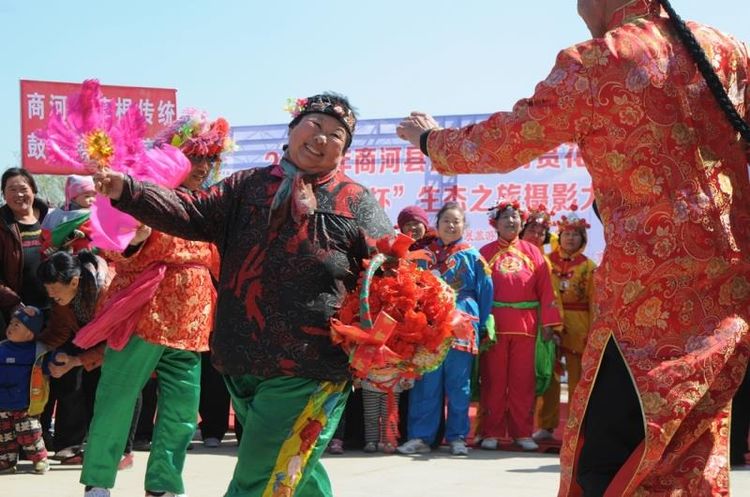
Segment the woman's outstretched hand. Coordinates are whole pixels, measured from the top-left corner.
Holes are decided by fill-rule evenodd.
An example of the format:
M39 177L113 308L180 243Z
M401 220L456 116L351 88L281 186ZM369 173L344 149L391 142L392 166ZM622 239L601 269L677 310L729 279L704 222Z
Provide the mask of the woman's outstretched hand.
M422 112L413 112L403 120L396 128L396 132L399 137L409 142L415 147L419 147L420 136L425 131L435 129L439 129L438 123L429 115Z
M94 180L95 188L97 192L108 197L113 200L119 200L123 190L125 174L120 173L109 169L105 169L98 172L94 176Z

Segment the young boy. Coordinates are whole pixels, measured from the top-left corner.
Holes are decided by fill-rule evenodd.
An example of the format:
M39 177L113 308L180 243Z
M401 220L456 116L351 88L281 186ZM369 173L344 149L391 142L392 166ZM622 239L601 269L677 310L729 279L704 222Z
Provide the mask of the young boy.
M44 316L39 309L30 306L18 310L14 313L6 330L7 340L0 342L0 472L15 472L18 457L19 447L23 447L26 454L33 463L35 474L45 474L49 468L47 453L42 436L42 429L38 416L43 411L49 391L48 378L43 369L47 367L44 357L47 351L43 345L34 341L43 328Z

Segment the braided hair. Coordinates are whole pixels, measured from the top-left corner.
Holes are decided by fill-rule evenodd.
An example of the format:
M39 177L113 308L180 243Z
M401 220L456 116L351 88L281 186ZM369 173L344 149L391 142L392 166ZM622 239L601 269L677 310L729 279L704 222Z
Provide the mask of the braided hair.
M714 97L730 123L746 142L750 143L750 126L739 114L729 98L727 93L703 50L695 36L686 24L676 12L668 0L659 0L659 2L667 12L680 40L690 53Z

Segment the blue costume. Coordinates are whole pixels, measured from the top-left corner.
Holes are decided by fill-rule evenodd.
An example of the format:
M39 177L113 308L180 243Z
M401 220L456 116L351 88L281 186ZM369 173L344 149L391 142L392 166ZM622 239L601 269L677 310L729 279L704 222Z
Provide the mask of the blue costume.
M448 413L445 429L446 441L465 440L469 432L470 379L474 357L478 352L480 339L485 332L492 308L493 288L488 266L477 250L461 240L446 245L438 238L426 248L435 254L436 262L430 269L438 274L457 294L456 304L458 309L478 318L474 325L474 336L467 340L456 340L441 366L416 381L409 398L408 439L420 439L429 444L434 444L442 414L443 398L447 397Z

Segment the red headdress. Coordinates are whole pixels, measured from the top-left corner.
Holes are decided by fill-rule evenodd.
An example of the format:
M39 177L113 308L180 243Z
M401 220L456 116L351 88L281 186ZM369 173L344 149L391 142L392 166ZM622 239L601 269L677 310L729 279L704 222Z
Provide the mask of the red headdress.
M551 217L555 215L555 210L548 210L545 204L539 204L534 207L528 207L528 218L525 220L526 224L536 223L542 225L545 229L549 229L552 225Z
M529 214L521 208L519 201L515 199L513 200L501 199L494 207L488 209L489 221L490 226L495 227L495 224L498 218L505 210L511 209L518 212L522 222L525 222Z
M569 207L570 213L566 215L562 215L559 220L555 223L558 229L558 232L561 233L566 230L581 230L585 231L586 229L590 228L590 224L583 218L577 215L578 206L574 203Z

